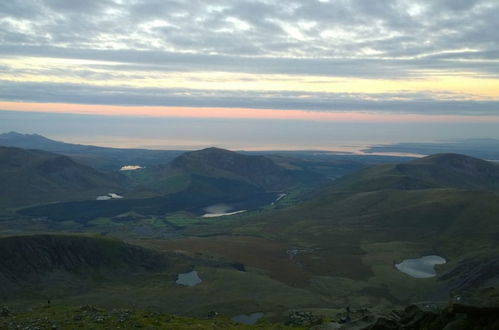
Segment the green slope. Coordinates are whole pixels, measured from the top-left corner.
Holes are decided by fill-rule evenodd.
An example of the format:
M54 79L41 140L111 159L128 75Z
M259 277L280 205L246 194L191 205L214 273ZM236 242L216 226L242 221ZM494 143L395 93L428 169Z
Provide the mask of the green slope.
M161 192L175 192L187 189L196 189L197 183L195 177L222 178L236 182L243 186L252 186L264 191L282 191L297 186L312 186L324 183L327 179L321 175L304 169L289 169L278 164L270 158L265 156L247 155L218 148L209 148L185 153L176 158L169 164L130 173L131 178L141 187L152 187Z
M0 294L3 298L16 296L20 293L29 294L35 294L52 290L84 285L103 279L122 280L133 275L164 271L168 265L166 257L156 252L139 247L126 244L118 240L100 237L69 235L44 235L31 235L4 237L0 239Z
M457 154L437 154L406 163L381 165L369 167L342 179L335 185L333 189L347 191L374 191L384 189L398 189L405 190L435 188L450 188L474 190L484 190L499 191L499 165L476 158Z
M300 283L304 287L313 288L319 286L326 292L338 294L337 286L344 286L345 290L339 297L357 303L369 295L383 297L396 304L435 296L441 299L454 289L473 289L499 280L499 269L497 263L499 228L499 194L496 190L498 167L491 163L465 156L444 154L425 158L405 164L376 166L361 171L332 184L307 201L288 208L266 212L234 222L192 227L187 231L190 235L247 235L256 236L279 242L302 251L293 258L308 277L308 281ZM440 278L424 280L416 280L395 270L394 264L406 259L435 254L446 257L448 264L439 267Z

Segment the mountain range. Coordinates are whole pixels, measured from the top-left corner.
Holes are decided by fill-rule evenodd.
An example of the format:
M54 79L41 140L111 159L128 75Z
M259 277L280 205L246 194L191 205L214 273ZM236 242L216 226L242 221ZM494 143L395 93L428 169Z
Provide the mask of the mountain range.
M93 167L100 171L118 171L121 167L129 165L137 165L147 167L167 163L177 156L183 153L182 151L170 150L129 149L111 148L101 147L88 145L74 144L51 140L43 136L36 134L23 134L14 132L0 134L0 145L2 146L42 150L68 156L78 163Z

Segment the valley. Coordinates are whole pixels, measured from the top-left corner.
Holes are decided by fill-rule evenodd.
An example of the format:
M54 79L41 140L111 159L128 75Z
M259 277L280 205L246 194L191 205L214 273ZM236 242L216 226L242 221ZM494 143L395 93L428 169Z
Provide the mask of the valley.
M36 307L48 299L55 306L97 305L101 308L133 308L154 312L204 317L213 311L229 317L264 313L265 320L283 322L291 312L301 310L332 319L348 306L355 310L367 309L372 313L381 313L415 303L430 302L436 306L445 306L451 294L463 295L495 284L499 277L497 270L499 197L499 166L483 160L456 154L439 154L414 160L402 159L400 163L370 163L369 158L359 167L357 159L349 173L341 176L327 175L346 165L335 160L315 160L278 156L247 155L214 148L184 153L169 163L126 172L102 172L48 152L10 148L4 148L1 168L14 186L36 192L17 178L33 177L32 184L49 186L58 195L44 194L47 203L32 204L35 196L9 191L17 199L4 199L0 222L0 239L2 299L14 308ZM442 257L419 271L401 265L424 256ZM81 176L80 172L100 179L89 189L70 185L77 178L83 182L95 182ZM34 165L18 167L16 161L20 156ZM46 256L34 254L40 247ZM66 190L78 191L80 195L65 193ZM110 196L98 201L97 196Z
M385 330L498 330L499 326L499 0L289 0L190 1L186 0L0 0L0 330L140 329Z

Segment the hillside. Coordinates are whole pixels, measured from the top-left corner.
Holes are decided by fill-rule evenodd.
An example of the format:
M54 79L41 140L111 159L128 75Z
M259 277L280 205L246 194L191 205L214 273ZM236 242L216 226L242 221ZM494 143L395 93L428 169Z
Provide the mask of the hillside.
M36 134L21 134L16 132L0 133L0 146L14 147L26 149L37 149L60 154L68 156L79 163L87 165L101 171L118 171L122 166L129 165L137 165L145 167L153 166L166 163L182 153L182 151L159 150L137 149L127 149L100 147L88 145L74 144L51 140L43 136Z
M41 329L48 329L56 327L62 329L86 328L99 329L130 328L173 329L177 330L192 329L278 329L282 330L289 329L299 330L304 329L337 329L348 330L401 329L411 330L430 329L470 329L493 330L499 327L497 295L497 290L491 289L474 295L481 300L478 302L466 297L466 303L461 303L450 302L446 307L423 306L411 305L399 310L388 311L381 313L367 309L352 310L350 323L342 321L345 317L345 313L336 313L332 316L324 315L324 311L296 311L289 314L285 323L272 323L266 320L259 320L255 325L248 325L237 323L223 315L212 315L207 318L196 318L160 313L154 313L135 309L118 309L108 310L91 305L72 306L53 304L49 306L39 306L26 312L13 310L6 306L1 307L0 327L10 329L35 327Z
M460 139L451 141L429 142L408 142L380 145L373 145L363 150L364 152L371 153L382 152L405 153L421 154L425 155L441 153L447 153L451 152L489 160L499 160L499 139L487 138L472 138L470 139Z
M267 156L253 155L247 155L219 148L209 148L196 151L187 152L177 157L169 164L145 170L140 173L133 173L137 181L144 186L155 186L160 191L169 192L187 189L198 189L200 178L215 178L229 180L238 184L247 189L258 189L264 191L280 191L298 186L314 186L328 181L325 176L311 171L300 169L289 169L279 165Z
M277 164L271 159L265 156L253 155L246 155L231 151L217 148L208 148L202 150L185 153L172 161L172 166L180 169L201 175L232 178L248 182L267 190L281 190L297 184L304 184L305 180L320 181L321 177L302 170L290 170L282 167Z
M499 165L476 158L457 154L438 154L414 160L408 163L379 165L370 167L343 178L333 188L337 190L350 191L374 191L384 189L400 189L404 190L438 188L450 188L472 190L482 190L499 191Z
M101 173L90 167L76 163L69 157L37 150L28 150L6 147L0 147L0 181L2 185L0 192L0 206L17 206L35 203L52 202L63 200L86 199L95 199L97 195L107 194L109 192L120 192L125 178L117 174L109 175Z
M0 319L0 328L4 329L51 329L55 326L59 329L73 329L77 328L90 329L131 329L135 328L187 330L212 329L245 330L257 329L276 330L305 330L305 327L288 326L278 323L274 324L267 321L261 322L257 325L250 325L238 324L226 316L220 316L208 318L197 318L181 316L164 313L155 313L128 308L107 310L90 305L82 306L63 306L39 307L29 312L11 312L6 306L4 309L5 313L10 313Z
M185 233L193 236L210 235L210 239L203 240L193 237L167 243L170 248L181 247L197 253L206 250L232 256L234 252L222 252L227 236L264 238L258 245L281 246L279 250L273 251L272 261L256 261L247 257L256 246L240 247L238 253L253 266L265 268L273 278L289 284L326 293L347 304L360 304L368 296L371 302L379 305L387 302L397 304L428 299L445 299L452 290L472 290L499 280L497 265L497 238L499 234L499 194L496 190L497 165L466 156L445 154L432 156L403 164L374 166L332 183L307 201L287 208L273 210L229 224L214 224L192 227ZM393 265L407 258L417 258L426 255L439 255L448 260L447 264L438 267L440 278L419 281L397 271ZM278 257L278 253L286 248L294 255Z
M181 314L202 316L214 311L234 315L262 311L282 321L291 310L302 309L339 315L348 306L356 310L370 309L378 311L422 301L447 302L450 293L461 295L495 283L499 280L497 238L499 234L499 192L489 190L494 177L495 165L475 159L458 155L437 155L408 163L392 165L396 174L419 184L410 187L393 185L392 180L380 180L376 190L359 185L346 190L345 182L367 182L375 176L370 171L384 171L385 167L376 166L332 183L311 195L311 199L289 207L271 208L218 219L199 217L205 205L221 203L231 196L235 204L253 194L256 200L265 195L262 188L239 179L233 172L207 176L190 172L195 184L175 193L148 199L129 199L48 204L20 211L32 228L55 228L100 231L125 237L135 244L167 254L175 253L182 257L183 266L173 273L169 270L167 275L147 276L132 283L116 281L94 291L64 298L80 304L98 300L106 308L135 304ZM395 265L405 260L432 255L443 257L447 263L435 266L436 277L414 278L398 270ZM175 285L175 275L193 269L199 272L203 284L187 288ZM461 179L455 187L449 186L449 177ZM44 218L33 225L32 218ZM241 190L241 184L253 190ZM252 209L238 205L238 209ZM155 235L161 231L165 236ZM264 200L266 206L271 200Z
M83 223L99 217L112 217L129 212L145 215L161 216L183 211L198 215L206 213L203 209L211 205L223 204L233 211L254 209L271 204L278 196L278 192L293 188L304 189L314 187L328 180L323 176L303 170L289 170L277 165L269 158L262 156L249 156L226 150L214 148L186 153L178 157L170 164L140 170L127 173L129 181L134 186L129 194L144 197L139 199L129 198L125 200L72 202L43 205L23 210L19 213L35 217L48 217L52 220L60 221L73 220Z
M166 269L167 265L166 258L160 254L146 249L126 244L121 241L99 237L68 235L25 235L0 238L0 296L7 296L15 292L29 290L36 286L45 286L45 291L52 287L64 287L82 281L94 281L99 278L116 279L127 277L137 273L157 272Z

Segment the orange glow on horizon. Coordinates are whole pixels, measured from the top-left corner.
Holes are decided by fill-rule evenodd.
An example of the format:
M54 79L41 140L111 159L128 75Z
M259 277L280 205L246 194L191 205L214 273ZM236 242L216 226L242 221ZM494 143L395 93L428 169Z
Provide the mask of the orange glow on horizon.
M345 111L337 112L302 110L288 110L241 108L192 107L146 106L128 106L51 103L13 102L0 102L0 109L7 111L36 112L49 113L95 115L117 116L152 117L191 118L206 119L210 118L241 119L295 120L312 121L347 122L473 122L478 123L485 122L499 122L499 116L481 116L447 115L402 114L386 113L374 113Z

